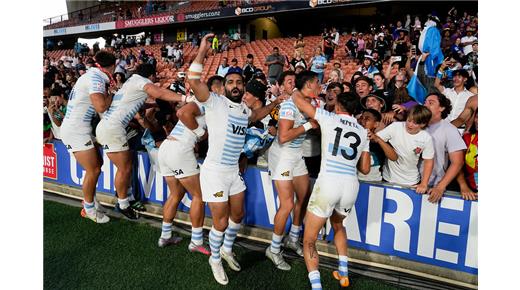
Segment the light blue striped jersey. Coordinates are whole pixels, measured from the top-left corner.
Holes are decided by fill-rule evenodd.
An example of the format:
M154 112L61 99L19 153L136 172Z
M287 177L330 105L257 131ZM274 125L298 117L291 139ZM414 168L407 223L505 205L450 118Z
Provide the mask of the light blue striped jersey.
M244 154L249 158L253 157L255 152L263 149L267 147L273 141L275 137L269 134L267 130L262 129L254 127L250 127L252 128L247 128L246 132L245 143L243 150Z
M318 107L316 110L315 118L319 123L321 131L321 160L320 175L330 176L339 175L357 179L357 163L363 151L369 152L369 142L366 129L361 126L354 117L348 115L331 113Z
M92 131L91 122L92 119L96 113L91 101L90 95L96 93L106 94L106 90L110 80L107 75L97 68L94 67L89 69L86 73L79 77L70 94L67 106L66 114L61 127L61 130L71 130L80 134L87 134Z
M283 119L287 120L294 121L293 128L297 128L307 122L307 120L299 110L297 109L291 97L291 98L283 102L280 106L279 115L279 120ZM275 141L282 152L286 150L293 152L302 150L302 145L306 136L305 132L294 139L290 141L283 144L279 144L278 137Z
M148 95L144 90L144 86L153 82L149 79L141 76L137 74L133 74L116 93L113 97L112 102L108 110L103 114L102 122L106 122L106 125L111 128L126 128L131 120L147 99Z
M207 156L204 162L204 166L209 166L213 168L231 169L238 168L238 161L244 145L246 132L251 111L243 102L239 103L235 103L231 101L226 97L212 92L207 101L201 103L204 112L208 130L208 151Z
M175 137L175 139L188 145L189 146L195 146L197 141L197 137L193 131L186 127L184 123L180 119L176 125L170 133L170 136ZM205 120L204 113L202 106L198 101L193 101L197 104L202 115L196 117L195 119L197 122L199 127L206 129L206 124Z

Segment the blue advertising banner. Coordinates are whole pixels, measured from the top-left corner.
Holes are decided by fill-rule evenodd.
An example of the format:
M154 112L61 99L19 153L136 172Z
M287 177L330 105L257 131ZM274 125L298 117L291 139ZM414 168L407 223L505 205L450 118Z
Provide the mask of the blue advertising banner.
M356 248L477 275L478 271L477 249L478 239L478 203L464 200L459 197L445 196L439 204L433 204L427 201L428 195L420 195L409 189L377 184L361 183L356 204L344 222L347 232L349 246ZM266 170L250 167L243 176L247 186L244 224L251 226L272 229L277 208L279 204L277 194ZM84 171L60 141L54 141L54 151L48 149L44 151L44 160L54 160L44 163L45 176L57 172L57 178L44 177L44 180L77 187L81 187ZM169 193L163 177L156 173L146 152L138 152L138 176L142 201L160 204L164 204ZM104 165L97 186L98 192L115 195L113 180L116 169L105 154L103 154ZM186 194L180 205L180 210L188 212L192 197ZM326 239L332 241L334 235L329 224L326 228Z

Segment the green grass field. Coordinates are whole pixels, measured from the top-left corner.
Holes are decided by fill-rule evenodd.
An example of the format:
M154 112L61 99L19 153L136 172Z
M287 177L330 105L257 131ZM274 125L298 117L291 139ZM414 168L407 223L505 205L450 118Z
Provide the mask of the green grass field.
M185 236L181 244L164 248L157 248L157 241L161 230L144 223L139 223L113 218L108 224L98 225L79 216L80 208L45 200L44 205L44 289L51 289L226 289L311 289L307 277L307 273L303 260L289 261L294 269L286 272L275 269L270 261L266 259L263 252L250 251L240 247L234 248L242 267L242 272L231 271L223 261L230 281L227 286L220 286L213 278L207 257L200 254L193 254L188 251L189 236ZM350 289L399 289L372 279L352 275ZM331 271L327 269L320 269L323 289L341 289L337 281L332 278Z

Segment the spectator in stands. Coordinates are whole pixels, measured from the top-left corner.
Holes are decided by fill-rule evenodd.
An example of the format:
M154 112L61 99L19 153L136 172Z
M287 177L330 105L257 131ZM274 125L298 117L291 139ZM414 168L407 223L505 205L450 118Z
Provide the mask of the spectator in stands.
M183 53L181 49L180 50L179 45L175 45L173 51L173 61L176 68L178 69L184 64Z
M377 35L377 39L374 46L374 50L377 51L378 55L382 57L383 59L386 54L386 52L389 48L389 44L384 37L385 36L382 32Z
M117 89L120 89L126 80L126 77L124 73L120 72L115 72L113 77L115 81L115 85ZM116 67L117 69L117 64Z
M339 32L337 31L336 27L332 27L332 30L330 34L332 39L333 49L334 49L339 46L340 36Z
M223 52L228 50L230 40L228 35L224 32L222 36L221 37L221 51Z
M254 57L253 55L249 53L246 57L246 63L243 68L242 70L243 70L244 79L245 83L248 83L253 77L256 68L253 63L254 61Z
M210 77L207 82L208 89L212 92L213 92L217 93L221 95L224 94L224 78L218 75L214 75Z
M169 60L169 61L173 61L174 57L173 55L174 49L174 45L173 43L169 43L166 47L167 51L167 56Z
M157 61L153 52L149 52L148 57L147 63L151 64L155 69L157 66Z
M347 81L344 81L342 84L343 88L343 92L353 92L355 91L354 88L353 88L351 83Z
M418 105L411 110L406 122L394 122L381 131L376 134L382 141L390 143L397 154L397 160L392 160L394 156L387 155L388 159L386 163L383 167L383 179L388 182L395 183L407 186L416 186L416 193L426 193L428 186L428 181L432 172L434 164L434 148L432 138L424 129L428 124L432 116L432 112L424 106ZM419 159L422 159L424 166L421 174L418 169Z
M358 43L357 34L356 32L352 32L351 34L351 38L346 42L345 50L347 54L348 55L349 55L353 58L357 58Z
M83 62L83 58L79 57L81 58L78 58L78 62L75 68L77 74L79 75L83 75L86 71L87 69L84 63Z
M222 77L226 77L224 76L228 73L229 67L228 63L228 59L227 57L223 57L220 64L217 69L216 74Z
M116 57L116 65L115 72L118 73L122 73L125 77L126 79L127 75L127 70L126 68L128 65L125 58L124 57L119 51L116 51L115 55Z
M311 66L310 71L311 71L317 74L320 85L323 82L324 72L326 66L327 60L325 56L323 56L321 46L320 48L319 46L315 48L315 55L310 59L309 63Z
M283 67L285 63L285 58L281 55L280 55L278 47L274 47L273 49L273 53L271 55L267 56L264 65L268 66L268 75L267 73L269 83L271 84L275 84L277 79L279 78L283 70Z
M365 39L364 34L360 32L357 41L357 50L356 54L358 59L361 60L362 60L365 54Z
M360 77L356 79L353 83L356 93L359 97L360 99L368 95L373 89L373 87L371 79L365 76L360 76Z
M298 52L299 52L301 57L302 55L303 57L304 53L305 42L301 33L299 33L297 38L293 46L295 50L295 56L297 51Z
M228 73L232 72L236 72L240 74L242 74L243 73L242 68L241 69L238 65L238 60L235 58L233 58L231 62L231 65L228 70Z
M168 55L168 50L164 44L160 47L161 59L163 62L167 61Z
M301 50L296 49L295 52L295 54L291 61L289 62L291 70L295 71L297 65L301 65L305 70L307 67L307 65L302 53Z
M395 47L394 51L394 55L405 57L408 50L408 46L409 40L407 34L409 32L404 29L396 29L396 32L398 32L398 36L394 42L394 47Z
M323 45L323 53L325 57L327 60L327 62L333 57L334 51L331 35L327 35L324 40Z
M448 61L444 61L441 65L436 77L434 84L438 91L443 94L451 101L452 107L451 113L447 117L448 121L452 121L457 118L464 109L467 100L475 94L466 89L465 85L469 77L469 75L467 71L463 69L460 69L453 72L453 88L445 88L441 83L441 77L445 69L448 65Z
M429 108L432 113L432 117L426 130L432 137L434 143L435 153L435 163L434 170L430 178L429 183L430 188L429 192L430 196L429 201L435 203L439 201L449 184L456 178L464 163L464 152L466 146L456 127L451 124L447 119L452 108L450 100L445 95L438 93L431 93L426 97L425 106Z
M137 65L137 59L133 53L134 52L130 51L127 56L126 59L127 66L125 68L127 71L127 77L134 72L135 72Z
M328 85L331 83L340 83L343 81L341 77L341 71L338 69L332 69L329 75L329 79L327 80L326 85Z
M382 182L382 173L381 171L386 159L386 155L391 161L396 161L398 158L397 154L393 148L376 134L376 129L378 128L382 118L381 113L373 109L367 109L362 112L359 122L368 132L368 136L370 141L370 147L371 163L370 172L366 175L358 171L358 178L363 181L371 181Z
M465 152L465 165L463 169L459 173L457 177L457 181L459 185L461 194L464 200L477 200L478 196L478 126L478 109L475 112L474 122L470 128L468 132L463 135L463 139L466 145L467 149Z
M66 111L66 107L64 103L63 93L59 88L55 88L51 90L50 97L48 101L47 110L48 116L51 122L52 127L51 128L52 134L55 139L62 139L59 131L60 127L65 115Z
M147 46L151 45L151 36L150 34L146 37L145 41L145 45Z
M211 48L211 52L209 53L214 54L220 52L219 49L219 41L217 36L216 34L213 38Z
M372 78L374 83L374 92L380 92L385 93L386 91L386 80L384 76L381 72L376 72L378 73L374 73Z
M368 76L369 78L373 78L374 73L378 73L379 71L373 64L374 59L373 58L371 55L365 55L362 65L358 70L358 71L362 72L364 76Z
M464 55L467 55L473 51L472 46L475 41L477 41L477 37L474 36L475 29L471 27L468 27L466 31L466 36L462 37L461 40L461 45L463 48Z
M337 99L337 96L341 93L343 93L343 86L338 82L332 82L327 86L326 91L326 95L324 109L328 111L329 112L335 112L335 107Z

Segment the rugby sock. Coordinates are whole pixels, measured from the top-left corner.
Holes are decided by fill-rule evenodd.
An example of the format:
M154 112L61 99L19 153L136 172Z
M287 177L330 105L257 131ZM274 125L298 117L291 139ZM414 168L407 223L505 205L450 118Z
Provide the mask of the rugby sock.
M241 225L240 223L238 224L229 219L228 224L228 226L225 232L225 237L223 246L223 250L227 253L231 253L233 244Z
M280 248L283 235L277 235L274 233L273 232L272 239L270 249L271 252L275 254L281 253L280 252Z
M128 198L120 199L118 197L118 201L120 208L124 210L125 209L129 207L130 206Z
M191 242L197 246L201 246L203 243L203 229L202 227L196 228L192 227L191 240Z
M167 239L171 238L172 234L172 223L168 223L164 222L163 221L162 226L161 238L166 239Z
M340 275L344 277L347 276L348 276L348 257L346 256L339 255L339 262L338 271Z
M299 238L301 227L302 226L297 226L293 224L292 223L291 228L289 233L289 237L290 241L295 242L297 242Z
M209 234L209 241L211 252L211 257L214 263L219 262L220 262L221 259L220 254L220 249L222 245L222 243L224 239L224 232L218 231L213 226Z
M90 203L89 203L84 200L83 204L85 211L86 214L90 216L95 216L96 212L95 204L94 202Z
M314 271L309 272L308 277L311 284L312 289L317 290L321 290L322 288L320 276L320 274L318 270L314 270Z

